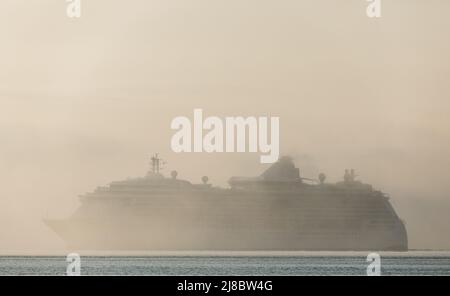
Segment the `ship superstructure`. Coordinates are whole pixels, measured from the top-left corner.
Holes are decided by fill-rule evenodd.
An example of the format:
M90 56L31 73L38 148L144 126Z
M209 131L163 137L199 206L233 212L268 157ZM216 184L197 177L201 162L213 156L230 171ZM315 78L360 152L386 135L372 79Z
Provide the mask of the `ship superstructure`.
M81 207L67 220L49 220L45 222L63 238L71 249L100 250L262 250L382 250L403 251L408 249L407 236L404 224L391 205L388 196L369 185L356 180L354 170L345 172L344 181L333 184L326 183L325 174L320 174L317 182L301 177L291 158L282 157L261 175L253 178L233 177L229 180L230 188L213 187L204 176L201 184L195 184L178 178L177 172L172 171L170 177L164 177L160 172L162 161L156 154L152 159L152 169L145 177L113 182L108 187L99 187L95 191L81 196Z

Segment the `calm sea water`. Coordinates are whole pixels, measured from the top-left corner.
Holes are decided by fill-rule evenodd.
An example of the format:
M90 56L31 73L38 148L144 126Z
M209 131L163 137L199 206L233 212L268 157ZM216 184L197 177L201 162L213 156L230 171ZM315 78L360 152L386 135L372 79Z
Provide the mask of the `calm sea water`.
M81 275L366 275L366 270L369 263L365 261L367 254L337 254L331 253L317 254L299 253L301 254L275 255L271 254L259 255L187 255L165 256L81 256ZM407 252L405 253L381 254L381 267L383 275L450 275L450 253L422 252ZM66 271L66 258L62 256L0 256L0 275L64 275Z

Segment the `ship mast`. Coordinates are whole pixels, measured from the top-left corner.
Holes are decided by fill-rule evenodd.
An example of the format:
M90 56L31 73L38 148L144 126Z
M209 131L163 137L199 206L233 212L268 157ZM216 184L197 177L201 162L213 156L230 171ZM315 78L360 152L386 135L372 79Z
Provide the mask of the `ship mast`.
M162 169L162 165L166 163L160 158L159 157L157 152L155 155L151 157L151 161L152 171L154 174L159 174Z

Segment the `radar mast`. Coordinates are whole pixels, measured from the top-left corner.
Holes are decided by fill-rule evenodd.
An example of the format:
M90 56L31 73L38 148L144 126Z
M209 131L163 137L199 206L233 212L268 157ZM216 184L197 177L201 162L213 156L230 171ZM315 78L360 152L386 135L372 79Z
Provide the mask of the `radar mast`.
M159 157L158 153L155 154L155 155L151 157L151 162L152 172L155 174L159 174L160 172L163 168L162 166L167 163L164 160Z

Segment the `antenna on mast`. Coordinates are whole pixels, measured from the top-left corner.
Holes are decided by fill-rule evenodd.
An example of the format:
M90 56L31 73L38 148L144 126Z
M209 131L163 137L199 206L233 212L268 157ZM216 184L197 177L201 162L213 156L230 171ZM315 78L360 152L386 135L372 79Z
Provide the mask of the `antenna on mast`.
M151 157L151 161L152 171L154 174L159 174L160 172L163 168L162 166L167 163L159 157L158 153L155 154L155 155Z

